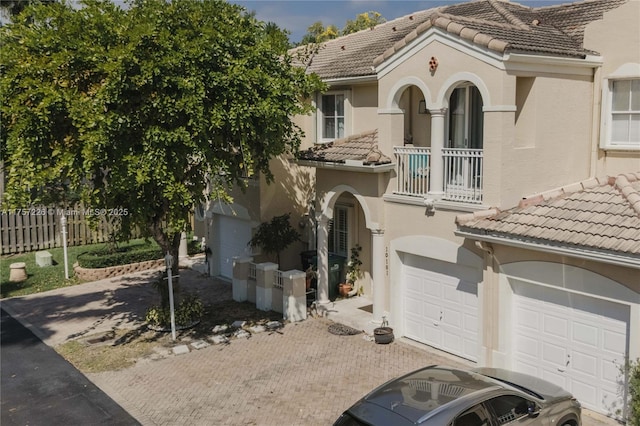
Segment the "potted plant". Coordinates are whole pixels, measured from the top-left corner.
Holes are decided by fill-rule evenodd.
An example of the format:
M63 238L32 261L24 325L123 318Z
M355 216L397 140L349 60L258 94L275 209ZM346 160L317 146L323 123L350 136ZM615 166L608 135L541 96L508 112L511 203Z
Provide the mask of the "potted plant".
M349 260L347 264L346 279L346 283L339 284L339 294L343 297L348 297L350 292L352 291L355 286L356 281L362 276L361 266L362 262L360 259L360 254L363 248L357 243L350 251L350 256Z
M306 289L308 290L316 285L317 285L317 280L318 274L313 265L310 265L305 272L306 274Z
M387 322L386 317L383 316L383 320L381 326L374 329L374 337L375 343L380 344L387 344L392 343L394 339L393 328L389 327Z

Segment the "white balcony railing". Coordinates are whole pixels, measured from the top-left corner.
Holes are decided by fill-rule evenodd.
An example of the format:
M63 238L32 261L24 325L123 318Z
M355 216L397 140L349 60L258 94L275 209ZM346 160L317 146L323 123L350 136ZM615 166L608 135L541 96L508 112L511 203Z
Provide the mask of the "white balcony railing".
M483 165L483 149L448 148L442 150L444 163L444 194L442 198L445 200L469 203L482 203L483 195L482 187Z
M400 195L417 196L422 196L427 194L429 190L430 150L431 148L419 147L396 146L394 151L396 162L397 186L395 193Z
M430 174L432 157L430 148L398 146L393 148L396 161L397 187L394 193L399 195L423 197L431 190L436 192L443 191L442 200L478 204L482 203L483 197L482 179L483 173L483 149L475 149L446 148L442 150L443 172L443 188L430 188Z

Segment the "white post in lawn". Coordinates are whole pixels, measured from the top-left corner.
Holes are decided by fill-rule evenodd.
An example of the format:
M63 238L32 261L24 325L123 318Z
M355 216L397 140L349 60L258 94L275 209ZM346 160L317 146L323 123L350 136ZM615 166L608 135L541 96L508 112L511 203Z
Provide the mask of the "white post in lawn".
M167 273L169 293L170 312L171 324L172 340L176 340L175 322L174 301L173 297L172 278L172 273L173 257L168 251L165 257L165 261Z
M67 233L66 229L67 221L65 216L63 212L60 220L61 224L61 229L63 244L64 266L65 275L65 279L69 279L68 261L67 242Z

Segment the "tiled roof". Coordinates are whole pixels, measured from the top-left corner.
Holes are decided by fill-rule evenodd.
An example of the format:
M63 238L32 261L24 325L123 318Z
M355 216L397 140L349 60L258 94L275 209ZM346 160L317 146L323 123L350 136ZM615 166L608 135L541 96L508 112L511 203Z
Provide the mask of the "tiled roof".
M554 244L585 249L599 250L640 257L640 172L620 175L616 177L595 178L523 199L517 208L504 211L494 209L457 216L456 221L460 229L479 235L488 235L511 239L535 241L544 244Z
M602 19L604 12L618 7L629 0L588 0L570 4L533 8L501 0L477 0L464 3L421 11L383 23L370 30L365 30L323 43L308 63L308 72L314 72L324 79L328 79L375 75L374 67L379 65L409 44L428 29L434 27L500 53L530 53L582 58L593 52L583 47L583 34L585 25L596 20Z
M383 154L378 148L378 130L372 130L340 139L324 144L318 144L307 150L300 152L298 159L303 160L326 162L345 163L347 160L360 161L365 165L370 165L391 164L391 159Z
M318 74L321 78L326 79L374 75L373 60L396 42L405 38L416 26L427 20L435 9L422 11L380 24L370 29L364 30L321 43L317 52L311 58L307 71ZM292 50L293 53L303 51L305 47L300 47Z

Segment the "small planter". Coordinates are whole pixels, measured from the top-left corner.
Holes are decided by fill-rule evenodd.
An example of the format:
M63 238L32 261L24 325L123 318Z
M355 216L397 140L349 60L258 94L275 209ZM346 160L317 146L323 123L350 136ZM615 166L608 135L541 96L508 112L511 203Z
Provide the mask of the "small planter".
M394 339L393 329L389 327L379 327L374 329L374 339L377 344L387 344L391 343Z
M338 291L340 296L346 298L349 296L349 292L353 289L352 285L347 283L342 283L338 285Z

